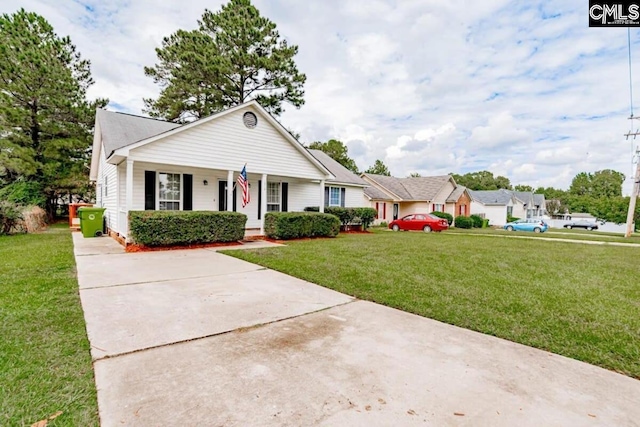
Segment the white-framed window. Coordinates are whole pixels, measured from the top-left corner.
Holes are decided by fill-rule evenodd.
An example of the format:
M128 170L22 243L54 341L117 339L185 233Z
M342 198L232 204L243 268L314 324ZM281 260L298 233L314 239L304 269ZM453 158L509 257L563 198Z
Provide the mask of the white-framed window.
M337 187L330 187L329 192L329 206L342 206L341 193L341 188Z
M507 216L512 217L513 215L513 206L507 206Z
M464 216L466 216L466 210L467 206L465 205L460 205L459 208L459 215Z
M433 204L433 211L436 212L444 212L444 204Z
M277 212L281 211L281 194L280 183L274 182L267 182L267 212Z
M158 174L158 210L181 210L181 175L177 173L161 173Z

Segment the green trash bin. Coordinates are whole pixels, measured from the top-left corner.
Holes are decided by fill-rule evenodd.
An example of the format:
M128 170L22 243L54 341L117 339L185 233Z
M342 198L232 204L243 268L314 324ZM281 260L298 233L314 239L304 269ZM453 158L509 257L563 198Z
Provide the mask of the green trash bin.
M99 237L103 235L103 218L106 208L86 207L82 207L78 209L78 216L80 219L80 225L81 231L84 237Z

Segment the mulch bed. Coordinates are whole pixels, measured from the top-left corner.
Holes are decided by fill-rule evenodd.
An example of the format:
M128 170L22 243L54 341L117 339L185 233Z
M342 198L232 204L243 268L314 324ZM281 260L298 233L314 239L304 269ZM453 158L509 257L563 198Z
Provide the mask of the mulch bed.
M214 247L224 247L239 246L243 244L239 242L227 242L225 243L210 243L202 244L180 245L158 246L153 246L153 247L141 245L131 244L127 245L125 249L126 252L138 252L161 251L173 250L194 249Z

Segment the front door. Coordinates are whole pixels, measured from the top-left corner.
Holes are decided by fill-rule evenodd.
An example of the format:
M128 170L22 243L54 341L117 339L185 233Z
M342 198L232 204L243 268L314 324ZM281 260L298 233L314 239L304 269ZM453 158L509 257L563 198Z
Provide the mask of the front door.
M399 216L399 204L395 203L393 205L393 220L397 220Z
M227 211L227 181L219 180L218 201L218 211ZM232 210L235 211L237 210L236 189L234 185L233 192L233 197L232 195L233 201Z

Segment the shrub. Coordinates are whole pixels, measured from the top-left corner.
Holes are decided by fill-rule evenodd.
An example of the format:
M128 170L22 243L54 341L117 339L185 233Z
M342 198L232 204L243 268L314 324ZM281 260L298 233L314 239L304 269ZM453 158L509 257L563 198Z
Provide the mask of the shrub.
M319 212L319 207L315 206L310 206L312 207L305 207L303 210L306 212Z
M353 208L335 207L325 207L325 213L336 216L341 222L343 226L346 226L353 223L355 218L355 213Z
M31 181L18 180L1 188L0 191L0 199L18 205L33 205L43 207L46 205L46 198L41 184Z
M243 214L235 212L195 211L130 211L129 216L129 229L133 243L149 246L194 244L200 243L231 242L241 240L244 236L247 217Z
M474 227L474 222L472 218L471 217L461 216L457 216L455 219L455 227L458 228L466 229L470 229Z
M19 207L15 204L2 201L4 202L0 202L0 235L8 234L15 229L22 217Z
M388 223L385 221L383 221L379 223L379 226L382 227L386 228L388 227Z
M510 216L508 214L507 218L507 222L513 222L518 220L521 218Z
M471 215L469 218L472 220L473 228L481 228L483 224L483 218L478 215Z
M435 210L432 214L440 218L446 219L448 223L448 225L451 225L453 223L453 219L454 219L452 215L448 213L436 211Z
M265 233L270 238L282 240L309 237L333 237L337 236L340 230L340 220L334 215L325 213L305 212L270 212L265 215Z
M354 208L355 217L358 222L361 223L364 230L368 229L375 219L377 213L376 209L368 207L362 207L360 208Z

